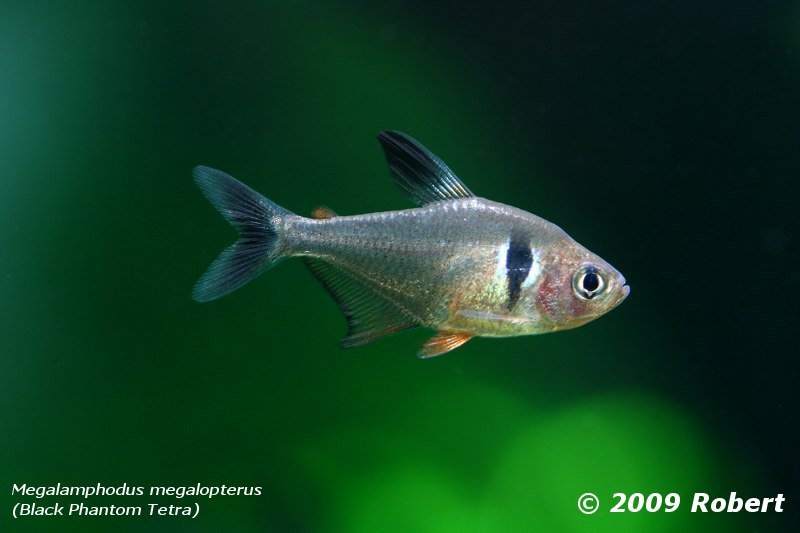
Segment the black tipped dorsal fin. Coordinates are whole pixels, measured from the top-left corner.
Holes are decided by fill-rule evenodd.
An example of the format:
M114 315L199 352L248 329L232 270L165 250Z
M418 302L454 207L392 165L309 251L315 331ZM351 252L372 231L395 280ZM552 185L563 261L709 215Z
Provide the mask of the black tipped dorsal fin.
M444 162L411 137L403 133L395 131L381 131L377 137L383 148L391 172L397 184L419 205L423 205L433 202L475 196L450 169L446 166Z
M321 260L312 258L303 258L305 264L329 292L342 311L348 323L348 332L340 343L340 347L347 348L366 344L381 337L418 326L416 321L397 306L351 275Z
M462 345L474 337L474 333L461 331L441 331L423 344L417 355L421 358L429 358L444 354Z

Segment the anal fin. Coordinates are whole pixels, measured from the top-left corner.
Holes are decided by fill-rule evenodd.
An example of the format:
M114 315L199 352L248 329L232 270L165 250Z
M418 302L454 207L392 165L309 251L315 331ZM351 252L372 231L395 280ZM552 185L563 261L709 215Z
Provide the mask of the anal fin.
M347 334L340 342L341 347L346 348L363 345L388 335L418 326L417 321L392 302L384 297L360 280L348 273L319 259L304 258L305 264L331 295L344 314L348 324Z
M474 337L474 333L461 331L441 331L429 340L425 342L418 353L419 357L424 359L433 357L444 354L459 347Z

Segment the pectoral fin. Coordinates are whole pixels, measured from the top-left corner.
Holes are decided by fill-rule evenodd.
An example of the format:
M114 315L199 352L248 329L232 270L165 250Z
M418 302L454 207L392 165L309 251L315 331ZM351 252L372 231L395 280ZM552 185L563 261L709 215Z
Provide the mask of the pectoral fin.
M459 310L458 314L466 318L482 320L493 322L500 322L514 324L524 324L534 322L532 318L505 315L474 310Z
M429 340L423 345L418 353L419 357L424 359L437 356L448 352L460 346L469 340L474 337L474 333L461 331L441 331Z

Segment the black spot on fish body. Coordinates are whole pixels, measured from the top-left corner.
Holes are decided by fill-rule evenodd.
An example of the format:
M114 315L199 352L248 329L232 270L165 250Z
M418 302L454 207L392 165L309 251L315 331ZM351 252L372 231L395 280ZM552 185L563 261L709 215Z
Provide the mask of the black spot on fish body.
M519 233L512 231L510 238L506 259L506 272L508 288L508 301L507 306L509 310L513 309L519 300L521 295L521 286L529 274L533 261L532 252L529 239Z

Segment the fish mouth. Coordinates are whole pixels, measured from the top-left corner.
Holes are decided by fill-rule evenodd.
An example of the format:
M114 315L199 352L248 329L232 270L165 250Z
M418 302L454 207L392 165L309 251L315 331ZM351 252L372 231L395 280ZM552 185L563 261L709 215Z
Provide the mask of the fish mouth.
M612 309L619 305L627 298L630 293L630 286L626 282L624 278L621 279L621 284L619 288L618 295L616 302L613 304Z
M621 295L615 305L615 307L620 304L627 298L630 293L630 286L626 284L625 285L623 280L623 284L620 288Z

